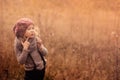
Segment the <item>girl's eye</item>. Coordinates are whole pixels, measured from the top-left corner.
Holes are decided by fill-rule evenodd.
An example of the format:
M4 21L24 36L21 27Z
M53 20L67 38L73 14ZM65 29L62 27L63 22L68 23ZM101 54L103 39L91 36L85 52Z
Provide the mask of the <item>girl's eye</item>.
M34 27L31 28L34 29Z
M34 27L30 27L26 30L30 30L34 29Z
M30 28L26 29L28 30L32 29Z

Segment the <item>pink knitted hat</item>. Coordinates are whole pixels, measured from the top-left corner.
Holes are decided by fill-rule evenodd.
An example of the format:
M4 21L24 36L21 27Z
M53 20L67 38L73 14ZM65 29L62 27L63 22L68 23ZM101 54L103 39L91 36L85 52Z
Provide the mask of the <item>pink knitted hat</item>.
M19 19L16 23L13 28L13 30L17 38L25 36L24 35L26 30L29 26L30 25L34 25L33 21L31 19L27 18L22 18L20 19Z

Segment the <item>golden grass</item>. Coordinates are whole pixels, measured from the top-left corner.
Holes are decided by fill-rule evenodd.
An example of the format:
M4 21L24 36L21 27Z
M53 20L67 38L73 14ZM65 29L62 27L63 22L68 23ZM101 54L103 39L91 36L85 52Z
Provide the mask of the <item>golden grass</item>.
M60 0L43 0L45 1L39 0L31 0L27 1L21 0L16 1L16 0L11 1L5 0L0 0L1 4L0 11L3 14L0 14L0 49L0 80L23 80L24 72L23 66L22 66L18 64L15 56L13 44L14 44L14 35L12 31L13 26L17 19L21 18L22 17L28 17L35 21L35 24L39 27L40 31L41 39L42 37L43 42L48 49L49 53L47 57L47 65L45 77L45 80L117 80L120 76L119 63L120 65L119 58L119 45L120 44L115 44L114 39L111 38L111 32L114 31L119 32L120 28L119 27L119 7L118 3L120 2L119 0L115 1L111 0L107 1L101 0L102 1L88 0L75 0L72 2L69 0L64 0L66 1ZM119 43L120 40L118 39L117 43Z

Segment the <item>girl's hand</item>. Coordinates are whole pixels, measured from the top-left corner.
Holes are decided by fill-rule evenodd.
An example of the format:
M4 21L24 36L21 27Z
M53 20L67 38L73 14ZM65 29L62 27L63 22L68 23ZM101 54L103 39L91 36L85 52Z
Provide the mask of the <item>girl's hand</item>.
M42 45L42 41L38 36L37 38L37 43L39 46Z
M29 38L27 38L25 42L21 41L21 42L23 46L23 50L28 50L28 48L30 44L28 41Z

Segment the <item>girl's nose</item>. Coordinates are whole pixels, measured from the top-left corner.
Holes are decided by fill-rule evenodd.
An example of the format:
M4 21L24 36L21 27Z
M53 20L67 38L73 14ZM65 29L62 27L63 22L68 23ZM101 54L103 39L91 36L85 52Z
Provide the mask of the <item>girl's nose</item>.
M29 31L33 33L36 31L34 30Z

